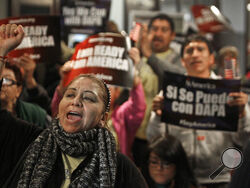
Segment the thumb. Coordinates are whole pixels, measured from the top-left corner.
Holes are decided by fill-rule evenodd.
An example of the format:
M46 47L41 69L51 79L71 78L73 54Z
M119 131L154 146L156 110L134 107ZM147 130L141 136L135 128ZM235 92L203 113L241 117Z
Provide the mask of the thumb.
M162 115L162 110L157 110L156 113L159 117L160 116Z

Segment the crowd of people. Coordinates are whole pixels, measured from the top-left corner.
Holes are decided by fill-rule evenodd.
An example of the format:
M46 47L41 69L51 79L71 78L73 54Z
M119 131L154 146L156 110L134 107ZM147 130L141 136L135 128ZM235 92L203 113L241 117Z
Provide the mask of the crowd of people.
M18 46L24 38L24 32L21 25L9 24L0 25L0 130L0 143L1 147L0 158L2 162L0 170L0 187L97 187L117 187L183 188L217 188L236 187L240 183L247 188L250 184L244 178L247 174L248 159L244 161L242 166L233 172L229 169L223 170L217 178L210 180L209 176L220 164L220 157L222 152L229 147L236 147L243 151L247 147L243 156L249 156L250 114L247 94L243 92L230 92L227 105L239 107L237 132L230 132L215 130L202 130L167 124L161 121L164 99L162 95L163 76L165 71L172 72L187 76L210 79L222 79L224 75L222 63L225 58L229 57L237 60L235 64L238 68L238 50L233 47L227 47L220 50L218 58L215 57L215 53L210 41L204 36L200 34L191 35L186 38L179 52L170 45L175 37L175 28L173 20L167 14L160 14L152 17L148 25L143 25L139 45L128 50L129 56L133 62L135 72L133 86L130 90L115 86L109 86L103 81L91 74L81 74L73 79L67 86L62 85L65 75L73 69L71 62L66 62L57 70L60 77L51 97L41 84L37 83L34 73L36 63L26 53L21 57L19 64L6 58L7 54ZM118 33L117 28L112 22L110 31ZM214 66L217 58L217 67Z

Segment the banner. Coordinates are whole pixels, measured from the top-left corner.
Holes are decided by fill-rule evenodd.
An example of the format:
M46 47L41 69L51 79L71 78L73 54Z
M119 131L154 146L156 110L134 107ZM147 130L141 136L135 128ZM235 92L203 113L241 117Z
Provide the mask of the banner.
M238 107L231 107L226 103L231 98L227 95L231 92L240 92L240 80L226 80L224 79L220 80L204 79L186 76L172 73L168 72L165 72L163 85L164 101L164 108L162 116L162 121L165 121L166 123L184 127L197 129L216 130L233 131L237 131L238 119L239 114Z
M109 0L87 0L89 1L81 0L61 0L61 12L62 18L61 16L62 30L62 35L66 43L67 43L69 34L86 34L91 35L95 34L99 32L104 32L104 30L105 24L109 17L110 7L111 1Z
M71 62L73 65L73 70L66 75L64 82L65 87L76 75L82 74L93 73L98 77L102 79L108 84L116 85L130 88L133 84L133 61L129 58L125 47L126 45L125 39L122 35L113 33L100 33L95 35L91 36L81 43L76 46L75 52L72 57Z
M42 62L51 63L55 63L60 61L61 52L60 45L60 20L58 16L24 16L20 17L14 17L0 20L0 24L22 24L25 34L25 36L21 44L14 50L7 55L14 60L18 61L19 57L26 53L30 54L30 57L38 63Z

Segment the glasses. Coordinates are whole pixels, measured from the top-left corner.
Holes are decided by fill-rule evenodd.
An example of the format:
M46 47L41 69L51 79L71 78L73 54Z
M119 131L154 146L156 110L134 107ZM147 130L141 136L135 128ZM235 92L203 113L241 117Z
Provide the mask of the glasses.
M5 78L3 78L3 80L2 85L9 86L16 85L17 83L17 82L11 79Z
M149 164L152 165L150 166L154 168L161 167L161 169L165 169L164 170L169 168L172 163L164 161L161 161L149 160Z

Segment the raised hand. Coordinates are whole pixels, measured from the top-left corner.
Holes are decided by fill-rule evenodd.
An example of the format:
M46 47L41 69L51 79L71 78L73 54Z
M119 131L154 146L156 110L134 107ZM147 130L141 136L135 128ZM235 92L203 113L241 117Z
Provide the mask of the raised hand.
M138 48L134 47L132 47L128 52L131 59L132 59L134 66L134 80L133 85L136 86L140 83L141 83L141 80L139 76L138 75L138 69L137 71L136 67L140 62L141 61L140 52Z
M61 78L58 91L61 93L59 94L62 94L64 89L65 89L63 85L63 81L65 77L66 74L70 72L73 68L73 64L72 61L67 61L64 65L60 67L59 72Z
M148 33L148 29L146 24L144 24L142 28L142 32L140 42L141 42L140 44L140 48L143 55L144 56L148 58L152 55L151 43L153 35Z
M20 25L17 26L16 24L2 24L0 27L0 56L6 56L8 52L9 52L17 47L21 42L24 36L24 31L22 26Z
M132 47L128 52L130 57L132 60L135 66L136 65L140 63L140 58L141 60L140 55L140 53L138 48L134 47Z
M19 65L23 68L24 72L24 76L26 85L27 88L32 89L30 88L35 88L37 85L37 83L34 77L34 72L36 67L36 63L30 56L30 55L25 53L25 54L22 55L19 60Z

